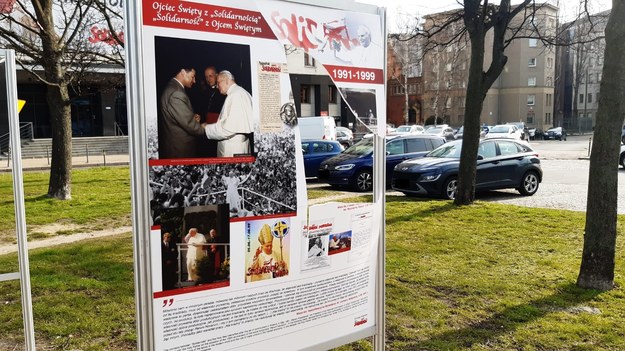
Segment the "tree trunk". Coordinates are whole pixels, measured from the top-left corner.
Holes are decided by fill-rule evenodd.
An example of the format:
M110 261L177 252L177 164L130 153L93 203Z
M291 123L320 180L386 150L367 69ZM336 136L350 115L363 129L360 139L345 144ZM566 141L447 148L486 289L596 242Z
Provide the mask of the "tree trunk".
M580 271L577 281L577 286L601 290L613 289L614 283L615 251L617 216L618 164L621 127L625 111L625 61L621 58L625 57L625 20L625 3L621 1L613 1L613 6L605 32L606 44L598 113L590 161L587 209L583 251Z
M466 92L465 109L464 130L458 178L458 186L454 202L458 206L472 204L475 198L475 187L477 154L477 150L479 146L480 126L480 117L486 92L484 90L483 72L484 58L484 35L479 32L471 35L471 51L468 82L468 88Z
M68 89L66 84L60 84L56 86L48 86L47 97L47 102L50 109L52 134L52 157L48 192L48 196L63 200L71 199L72 140L71 115L71 110Z

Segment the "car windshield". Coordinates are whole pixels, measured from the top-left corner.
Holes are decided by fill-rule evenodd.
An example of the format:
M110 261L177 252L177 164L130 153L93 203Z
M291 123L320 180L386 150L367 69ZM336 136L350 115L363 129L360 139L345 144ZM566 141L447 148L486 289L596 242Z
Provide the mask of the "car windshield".
M357 155L359 156L367 154L373 151L373 138L366 138L361 140L357 143L348 148L344 151L343 152L344 154Z
M396 129L396 132L409 132L411 131L411 127L409 126L401 126Z
M444 144L436 149L427 154L425 157L450 158L460 158L461 148L462 144L461 140L456 142L452 142Z
M462 126L458 129L457 133L462 134L463 132L464 127Z
M505 126L496 126L492 128L491 128L489 132L492 133L508 133L509 129L509 127Z

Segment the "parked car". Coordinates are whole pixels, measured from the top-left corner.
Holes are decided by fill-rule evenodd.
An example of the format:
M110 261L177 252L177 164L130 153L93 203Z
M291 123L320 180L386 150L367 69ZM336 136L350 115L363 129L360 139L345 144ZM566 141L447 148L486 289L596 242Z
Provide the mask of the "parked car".
M337 132L340 131L348 135L353 137L353 131L346 127L340 126L335 127L335 129Z
M385 135L391 135L396 129L393 125L389 124L387 124L386 127L386 131ZM374 134L372 133L367 133L362 137L365 138L369 138L373 137Z
M625 143L625 124L622 128L622 134L621 139L622 143Z
M560 127L556 127L549 129L545 132L543 136L545 140L551 140L551 139L555 140L566 141L566 131L564 128Z
M454 131L451 127L447 126L440 126L436 127L432 127L426 130L425 130L424 134L433 135L438 136L444 138L449 141L450 140L454 140Z
M482 139L479 144L476 177L476 191L510 188L515 188L523 195L532 196L538 190L539 184L542 180L542 171L537 153L526 142L509 139ZM429 153L423 157L404 161L395 167L392 178L392 188L407 195L441 197L448 199L453 199L456 192L462 142L459 140L447 143Z
M619 163L624 169L625 167L625 145L623 144L621 144L620 150Z
M454 139L458 140L463 138L464 130L464 126L461 126L458 130L454 135ZM484 138L488 131L488 128L482 127L480 127L480 138Z
M322 162L318 172L318 178L334 186L349 186L358 191L371 191L373 184L373 138L365 138L355 144L341 153ZM389 185L394 166L407 159L421 156L445 143L445 139L435 136L415 134L403 136L387 137L386 148L386 160L387 180Z
M522 140L522 134L515 125L509 124L503 125L495 125L494 127L490 128L489 132L485 135L485 139L496 138L507 138L511 139Z
M423 134L424 130L423 126L417 125L403 125L398 127L397 127L394 132L393 132L388 135L398 135L417 134Z
M345 148L338 141L320 140L306 140L301 142L304 162L305 173L306 177L316 177L320 164L325 160L342 152Z
M341 130L337 130L336 133L336 140L342 145L346 148L352 145L353 145L353 134L348 134Z
M529 131L529 136L530 140L540 140L544 139L544 133L542 129L538 128L530 128Z
M528 128L525 124L524 122L508 122L507 125L515 125L517 128L521 133L521 140L530 140L530 133Z

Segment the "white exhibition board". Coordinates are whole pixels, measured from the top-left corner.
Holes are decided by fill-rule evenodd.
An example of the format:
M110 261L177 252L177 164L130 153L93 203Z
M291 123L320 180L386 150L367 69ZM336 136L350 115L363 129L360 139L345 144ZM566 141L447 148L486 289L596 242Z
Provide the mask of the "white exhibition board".
M309 207L297 120L284 111L294 101L286 55L296 49L302 49L321 63L353 112L356 104L366 101L368 114L358 117L366 124L384 123L384 22L375 7L367 6L369 13L287 1L202 1L146 0L134 5L137 24L127 26L130 104L131 115L140 117L132 126L133 178L138 307L139 348L159 350L249 350L270 341L281 350L322 349L375 334L379 311L375 306L384 300L376 289L379 255L379 237L384 217L376 203L345 204L336 202ZM206 68L213 66L217 72L228 70L234 77L239 90L229 90L220 113L210 113L215 92L203 83ZM197 124L202 123L232 131L236 135L209 141L218 132L197 135ZM196 120L187 118L188 103L199 115ZM368 34L371 41L364 46L357 36ZM235 139L237 152L228 154Z

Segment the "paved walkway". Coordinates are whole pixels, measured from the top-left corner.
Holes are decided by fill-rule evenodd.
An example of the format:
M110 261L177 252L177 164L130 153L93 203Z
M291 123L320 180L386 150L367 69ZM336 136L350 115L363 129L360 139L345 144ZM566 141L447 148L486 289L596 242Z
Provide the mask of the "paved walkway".
M97 167L104 166L108 166L129 165L129 155L92 155L87 158L86 156L81 156L73 157L72 162L73 168ZM50 160L46 158L27 158L22 160L22 170L40 170L44 171L50 169ZM0 172L10 172L12 169L13 163L7 160L0 160Z

